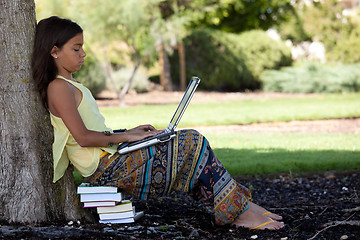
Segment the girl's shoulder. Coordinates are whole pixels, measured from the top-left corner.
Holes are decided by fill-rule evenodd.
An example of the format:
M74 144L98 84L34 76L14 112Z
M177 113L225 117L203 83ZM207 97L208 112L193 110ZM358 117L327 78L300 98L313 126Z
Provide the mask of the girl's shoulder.
M50 85L57 86L70 86L73 85L69 82L71 81L61 77L56 77L54 80L49 83L49 87Z
M47 98L49 109L53 115L58 117L66 115L66 111L61 111L61 109L76 109L81 101L81 93L77 93L76 88L69 83L65 80L59 78L55 78L49 85L47 91Z
M61 78L55 78L54 80L49 83L47 91L50 92L55 92L57 93L67 91L71 91L71 84L69 83L65 80Z
M68 80L64 78L56 78L49 84L47 92L49 97L53 96L54 97L59 97L64 98L71 97L75 97L77 103L79 104L82 98L82 92L78 87L73 84L71 80Z

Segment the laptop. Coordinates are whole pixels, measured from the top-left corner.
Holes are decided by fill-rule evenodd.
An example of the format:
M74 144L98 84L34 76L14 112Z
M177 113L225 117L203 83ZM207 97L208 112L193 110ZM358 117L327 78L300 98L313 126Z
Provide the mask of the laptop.
M176 136L175 130L191 99L196 89L200 82L200 79L197 77L192 77L182 98L167 128L161 133L157 135L150 137L144 139L139 141L133 142L128 142L120 144L117 150L120 154L124 154L133 151L159 143L166 142L172 139Z

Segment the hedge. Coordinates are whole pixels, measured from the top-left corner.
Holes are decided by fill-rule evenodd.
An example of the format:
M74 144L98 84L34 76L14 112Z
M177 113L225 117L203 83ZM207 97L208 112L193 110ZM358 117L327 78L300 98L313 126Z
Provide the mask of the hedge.
M332 64L308 63L300 66L283 68L279 71L271 70L267 70L262 74L261 79L263 82L263 90L268 91L295 93L337 93L356 92L360 91L360 64L352 64L348 65L342 64Z
M212 30L204 29L200 29L193 32L184 40L186 51L186 71L187 79L194 75L198 76L203 80L199 87L208 90L219 90L234 91L255 90L261 87L260 75L266 69L278 69L283 66L288 66L292 64L291 53L289 48L283 43L272 39L263 31L259 30L248 31L241 34L235 34ZM179 80L179 73L178 56L177 53L171 56L172 78L176 84Z

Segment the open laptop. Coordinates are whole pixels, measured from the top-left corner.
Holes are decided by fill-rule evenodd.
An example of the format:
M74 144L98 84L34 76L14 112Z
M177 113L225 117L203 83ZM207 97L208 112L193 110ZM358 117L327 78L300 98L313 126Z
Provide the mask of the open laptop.
M175 132L175 128L176 128L190 101L196 89L200 82L200 79L197 77L192 77L182 98L168 126L163 133L138 141L134 142L128 142L120 144L117 150L120 154L124 154L133 151L159 143L166 142L170 140L176 136Z

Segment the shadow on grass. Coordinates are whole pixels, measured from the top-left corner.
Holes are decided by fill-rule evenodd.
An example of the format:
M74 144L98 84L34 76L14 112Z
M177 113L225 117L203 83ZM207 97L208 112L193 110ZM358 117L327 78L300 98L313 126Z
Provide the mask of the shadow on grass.
M293 172L314 172L334 170L345 170L360 169L360 151L338 150L306 150L290 151L286 149L277 148L273 149L244 149L240 150L236 149L226 149L220 148L218 149L213 149L216 155L229 172L231 175L258 174L280 173Z
M215 154L231 175L235 176L244 175L255 175L279 173L294 173L317 172L335 170L349 170L360 169L360 151L318 150L306 150L290 151L286 149L277 148L267 149L241 149L243 150L233 149L218 148L214 150ZM74 172L74 176L76 184L79 185L83 179L80 173Z

